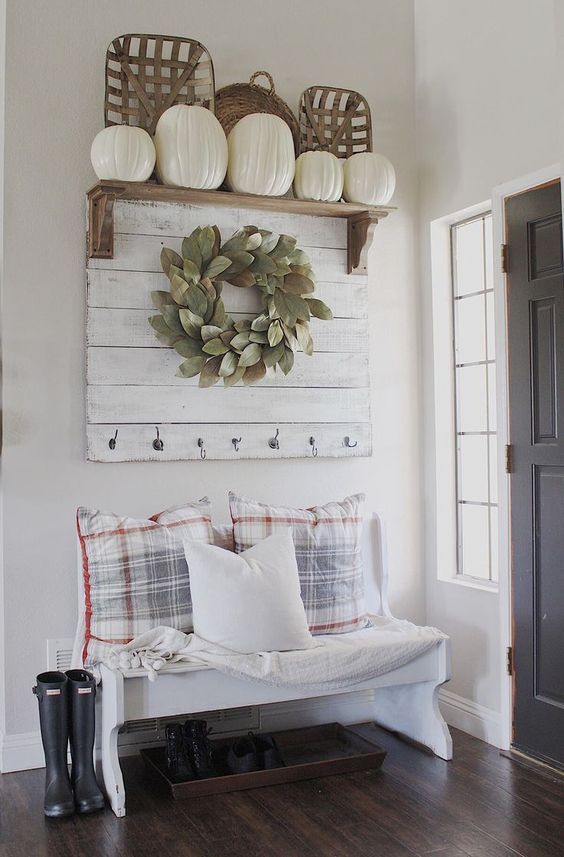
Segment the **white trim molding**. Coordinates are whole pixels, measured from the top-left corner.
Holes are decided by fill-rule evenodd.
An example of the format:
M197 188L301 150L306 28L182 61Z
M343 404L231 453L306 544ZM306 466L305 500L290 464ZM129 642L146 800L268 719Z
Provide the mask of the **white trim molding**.
M498 409L497 417L498 437L499 571L500 638L499 664L501 691L500 740L497 746L507 750L511 747L513 711L512 682L506 671L506 648L512 644L512 616L510 562L511 551L509 478L504 469L504 447L509 443L508 368L506 276L501 269L501 265L497 264L494 269L494 291L496 326L496 374ZM492 193L493 237L494 255L506 241L505 214L505 202L507 198L561 178L560 164L554 164L494 188Z
M497 747L503 747L502 739L501 714L493 710L443 688L439 692L439 701L440 707L447 724Z
M433 339L434 403L436 518L435 536L437 577L441 581L497 593L497 586L495 582L480 580L458 574L456 471L455 392L455 373L453 343L453 298L451 260L451 228L455 223L490 213L491 202L487 200L434 220L430 224Z
M4 774L17 771L44 767L45 765L40 733L36 732L20 733L5 735L0 733L0 772Z

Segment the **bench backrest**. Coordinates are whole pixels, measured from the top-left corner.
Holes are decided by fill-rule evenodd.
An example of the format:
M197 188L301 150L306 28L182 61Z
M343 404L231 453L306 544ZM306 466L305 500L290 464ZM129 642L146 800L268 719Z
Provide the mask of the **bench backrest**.
M362 539L362 548L365 577L365 585L367 609L369 613L377 615L390 615L388 603L388 575L385 530L381 518L375 513L366 518L364 525ZM84 625L84 601L82 555L79 543L78 546L78 626ZM231 528L227 525L213 528L224 538Z

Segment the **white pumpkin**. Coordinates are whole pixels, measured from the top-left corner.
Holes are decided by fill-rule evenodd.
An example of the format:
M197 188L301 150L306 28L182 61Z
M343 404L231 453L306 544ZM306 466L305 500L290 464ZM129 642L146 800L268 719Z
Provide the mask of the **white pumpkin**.
M177 104L164 111L157 123L155 137L158 176L162 182L169 185L197 189L216 189L223 183L227 167L227 143L224 131L214 114L209 110L198 105L187 105Z
M334 154L324 151L309 151L301 154L296 161L294 184L294 194L301 199L334 202L341 199L343 188L343 168L341 162Z
M345 201L370 205L386 205L391 199L395 190L396 178L394 167L386 157L376 153L365 152L352 155L345 161L344 170L344 197Z
M254 113L243 117L233 128L228 137L229 160L227 175L227 181L231 191L269 196L282 196L290 189L294 177L295 167L295 155L292 134L288 125L279 117L272 114Z
M99 179L121 180L125 181L142 182L148 179L153 171L155 163L155 148L150 136L146 131L138 127L123 125L108 126L98 133L94 139L91 148L91 159L92 165Z

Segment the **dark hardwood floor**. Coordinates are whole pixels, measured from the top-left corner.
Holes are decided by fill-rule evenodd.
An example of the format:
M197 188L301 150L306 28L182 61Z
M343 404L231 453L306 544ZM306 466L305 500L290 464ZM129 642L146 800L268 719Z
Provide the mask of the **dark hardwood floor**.
M486 744L454 730L455 758L450 764L406 744L382 730L365 727L389 752L381 771L359 773L218 796L176 802L152 791L139 757L124 760L129 814L118 820L110 810L91 816L77 816L57 821L45 819L42 813L43 770L24 772L0 776L0 857L357 857L409 857L417 854L444 857L558 857L564 854L564 780L539 771L524 768Z

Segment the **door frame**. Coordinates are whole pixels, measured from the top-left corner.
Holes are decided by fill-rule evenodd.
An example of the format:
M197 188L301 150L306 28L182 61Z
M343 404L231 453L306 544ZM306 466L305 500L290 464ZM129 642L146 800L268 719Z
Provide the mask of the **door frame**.
M494 264L494 287L497 401L499 522L499 602L500 646L499 656L501 709L500 714L501 747L510 750L513 734L513 678L507 674L506 661L506 648L512 645L512 628L513 612L511 586L511 518L509 477L505 470L505 447L509 442L508 365L508 345L506 275L502 272L501 259L501 245L506 242L505 202L510 197L561 178L560 164L555 164L492 188L492 201Z

